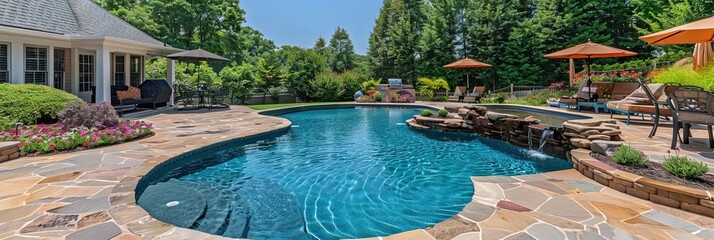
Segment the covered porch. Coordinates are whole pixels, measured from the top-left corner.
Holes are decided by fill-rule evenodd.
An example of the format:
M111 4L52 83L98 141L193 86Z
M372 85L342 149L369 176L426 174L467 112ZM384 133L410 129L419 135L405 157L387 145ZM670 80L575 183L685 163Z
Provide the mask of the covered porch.
M112 100L111 86L132 86L137 87L146 80L145 60L182 51L176 48L107 36L84 37L52 34L13 28L0 27L0 34L4 35L0 41L0 66L0 82L8 82L14 84L37 84L46 85L72 93L87 102L101 103L106 102L111 104ZM172 88L175 78L174 61L168 58L165 79Z

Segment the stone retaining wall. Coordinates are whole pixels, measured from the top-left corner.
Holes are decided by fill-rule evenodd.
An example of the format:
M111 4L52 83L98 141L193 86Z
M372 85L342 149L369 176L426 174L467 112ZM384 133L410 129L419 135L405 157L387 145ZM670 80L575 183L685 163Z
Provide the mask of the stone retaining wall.
M644 177L616 169L592 157L589 150L581 149L575 149L570 152L570 159L573 163L575 169L583 174L583 175L611 188L633 196L660 204L711 217L714 217L714 201L712 198L712 192L664 182Z
M0 142L0 162L2 162L18 158L20 156L20 152L19 143L17 142Z

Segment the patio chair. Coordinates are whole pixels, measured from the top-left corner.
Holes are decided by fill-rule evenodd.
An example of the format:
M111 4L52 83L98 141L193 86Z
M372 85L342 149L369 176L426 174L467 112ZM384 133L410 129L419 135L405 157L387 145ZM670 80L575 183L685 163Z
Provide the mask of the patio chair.
M453 95L449 96L448 99L449 102L462 102L464 98L464 96L467 91L465 86L457 86L454 91Z
M627 116L626 124L631 124L631 115L642 115L644 120L644 115L650 115L654 121L654 126L650 133L650 137L654 136L659 123L659 118L662 116L670 116L671 113L666 103L666 95L664 95L665 88L664 84L646 84L640 80L637 80L639 87L622 100L616 101L610 101L606 103L611 113L611 119L615 113L622 114Z
M217 89L212 90L211 89L208 97L209 104L208 102L209 108L210 111L213 108L228 108L229 106L226 102L226 101L228 97L228 92L229 91L222 87Z
M714 124L714 96L709 92L698 89L694 89L687 87L680 87L680 89L675 91L670 94L668 103L672 110L673 132L671 148L675 149L679 135L679 129L683 127L683 133L682 142L689 145L689 140L691 133L690 128L692 124L699 124L706 125L707 129L710 148L714 148L714 135L712 127Z
M597 94L599 103L603 103L607 101L603 96L610 94L614 86L614 83L606 82L608 83L593 83L589 88L585 80L580 86L575 96L567 97L562 97L559 101L559 107L564 107L568 108L573 107L577 107L579 110L583 105L578 103L585 102L590 102L590 100L594 94ZM587 93L590 92L590 95Z
M182 85L176 85L176 100L178 104L176 105L183 105L184 109L188 109L188 106L191 106L193 108L198 107L198 92L193 90L191 90L186 87Z
M464 97L463 102L470 102L474 103L476 102L480 102L486 89L486 87L482 86L477 86L475 87L474 87L472 92L466 96Z

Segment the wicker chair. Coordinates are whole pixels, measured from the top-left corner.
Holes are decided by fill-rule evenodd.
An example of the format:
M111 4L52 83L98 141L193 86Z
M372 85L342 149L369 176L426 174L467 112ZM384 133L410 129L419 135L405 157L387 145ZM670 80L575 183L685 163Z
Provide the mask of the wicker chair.
M691 124L700 124L707 125L707 128L710 148L714 148L714 135L712 131L712 125L714 125L714 112L712 104L714 97L711 93L698 89L694 89L686 87L682 87L670 94L668 103L672 112L673 122L673 135L671 148L674 149L677 143L680 128L684 128L682 140L683 144L689 144L690 128Z

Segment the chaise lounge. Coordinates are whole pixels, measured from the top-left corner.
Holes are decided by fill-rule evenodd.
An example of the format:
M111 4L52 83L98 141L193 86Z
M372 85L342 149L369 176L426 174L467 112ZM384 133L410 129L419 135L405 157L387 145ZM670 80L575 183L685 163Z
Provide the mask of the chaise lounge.
M486 89L486 87L482 86L476 86L475 88L474 86L472 93L471 93L467 96L464 97L463 102L472 102L470 103L480 102Z
M454 91L453 95L449 96L448 99L449 102L462 102L464 98L464 96L467 92L467 90L465 86L457 86Z

